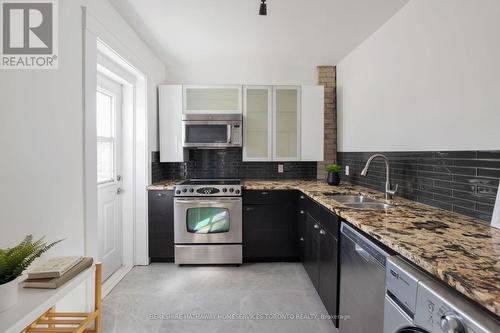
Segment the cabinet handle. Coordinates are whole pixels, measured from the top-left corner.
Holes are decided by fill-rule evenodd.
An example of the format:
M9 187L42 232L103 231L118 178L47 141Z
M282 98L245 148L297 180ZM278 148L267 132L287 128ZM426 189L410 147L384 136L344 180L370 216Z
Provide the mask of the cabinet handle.
M301 200L305 199L304 195L300 195L300 199L303 199Z
M300 241L303 242L304 242L304 238L302 237L300 237Z
M251 211L255 208L250 207L245 207L245 211Z
M162 197L164 195L162 193L158 193L157 195L158 197Z
M325 231L321 229L319 232L321 235L326 235L326 232Z
M305 211L304 210L300 210L300 214L304 215L305 213Z
M315 229L319 229L319 225L318 224L314 224L313 227Z
M270 193L266 192L261 192L262 195L267 195Z

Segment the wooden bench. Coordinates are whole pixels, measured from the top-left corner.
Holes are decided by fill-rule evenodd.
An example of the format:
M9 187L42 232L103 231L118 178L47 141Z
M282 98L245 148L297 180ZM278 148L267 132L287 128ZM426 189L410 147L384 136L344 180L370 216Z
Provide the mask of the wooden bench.
M101 289L102 279L102 263L96 263L95 268L95 309L91 312L59 312L55 311L55 306L49 309L24 330L21 333L76 333L101 333L101 301L102 293ZM95 323L93 329L88 328L91 323Z

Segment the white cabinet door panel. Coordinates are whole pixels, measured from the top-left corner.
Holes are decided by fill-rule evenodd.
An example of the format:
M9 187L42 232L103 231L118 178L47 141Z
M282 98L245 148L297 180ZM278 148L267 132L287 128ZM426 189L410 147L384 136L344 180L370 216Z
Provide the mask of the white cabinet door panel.
M302 86L301 129L301 161L324 161L324 87L315 85L313 86Z
M213 113L220 114L242 114L242 100L241 96L242 86L238 85L216 86L208 86L186 85L183 89L183 112L189 114L189 113L194 114Z
M163 162L184 162L184 151L182 145L182 90L182 85L159 85L159 127L160 161Z
M243 161L268 161L272 160L272 105L272 86L245 86L243 96L243 124L244 130L243 135Z
M273 148L273 160L278 161L300 161L300 142L301 138L300 134L301 104L301 91L300 87L294 86L275 86L273 89Z

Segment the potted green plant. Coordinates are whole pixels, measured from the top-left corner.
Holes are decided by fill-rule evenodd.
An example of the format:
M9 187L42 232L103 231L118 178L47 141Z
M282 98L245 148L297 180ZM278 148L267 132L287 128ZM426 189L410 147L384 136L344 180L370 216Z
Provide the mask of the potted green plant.
M330 185L339 185L340 183L340 178L339 173L342 169L340 165L336 164L330 164L326 165L326 170L328 173L327 179L327 183Z
M0 249L0 312L4 311L16 304L18 297L18 283L19 278L25 269L28 268L33 261L47 251L56 244L60 242L60 240L49 244L45 243L43 238L33 242L33 235L27 235L22 242L12 248Z

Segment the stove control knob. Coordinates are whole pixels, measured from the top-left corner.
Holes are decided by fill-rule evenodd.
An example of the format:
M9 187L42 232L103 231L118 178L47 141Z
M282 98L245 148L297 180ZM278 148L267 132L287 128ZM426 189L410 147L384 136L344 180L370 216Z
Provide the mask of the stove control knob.
M229 192L233 193L231 192L234 192L234 190L235 189L231 188L230 187Z
M194 191L193 187L192 189L191 187L189 190L190 193L193 193Z
M465 333L465 329L462 323L460 318L456 315L452 313L447 313L441 317L440 322L440 326L443 332L446 333Z
M186 187L185 189L184 187L182 190L183 193L186 193L187 191Z
M227 191L227 188L223 188L222 191L224 193L228 192Z
M240 192L240 190L238 189L234 191L236 192L234 193L239 194Z
M176 190L176 194L180 194L182 192L180 190Z

